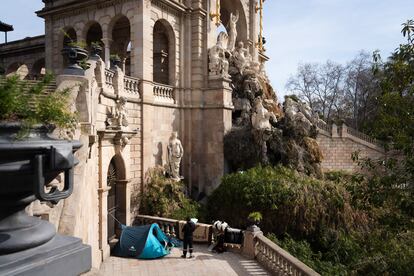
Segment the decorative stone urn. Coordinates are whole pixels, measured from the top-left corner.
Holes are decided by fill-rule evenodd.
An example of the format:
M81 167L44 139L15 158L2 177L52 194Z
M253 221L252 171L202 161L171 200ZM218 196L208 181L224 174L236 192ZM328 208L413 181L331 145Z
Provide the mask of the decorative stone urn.
M39 275L31 270L39 266L39 256L51 254L50 258L65 263L72 256L67 252L63 253L64 248L76 244L74 251L87 261L79 268L73 268L74 274L89 270L88 253L90 262L90 248L82 244L79 239L57 235L53 225L36 217L27 216L25 209L29 204L37 199L50 202L55 204L59 201L70 196L73 190L74 167L78 162L73 153L81 147L80 142L54 139L47 134L51 131L47 127L40 125L32 127L24 139L18 139L18 135L22 132L22 125L18 123L0 124L0 268L0 275L6 275L10 271L22 269L18 266L24 264L24 270L30 275ZM47 191L46 186L61 173L64 173L64 188L60 190L54 187ZM46 267L49 262L40 260L41 266Z
M85 49L81 47L77 46L64 46L61 52L64 57L69 61L69 65L65 69L64 74L75 75L83 75L84 71L80 64L82 61L88 58L88 51Z
M115 68L117 65L117 67L121 67L122 63L121 58L119 57L120 56L114 55L110 57L111 69Z
M101 54L103 50L102 46L97 43L92 43L90 48L91 52L91 58L95 59L99 59Z

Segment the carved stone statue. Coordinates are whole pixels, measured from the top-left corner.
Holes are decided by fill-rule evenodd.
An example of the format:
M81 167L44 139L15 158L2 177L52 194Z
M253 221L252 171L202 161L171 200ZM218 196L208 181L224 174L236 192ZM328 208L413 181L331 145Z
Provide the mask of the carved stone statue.
M181 160L184 152L181 142L178 138L178 136L177 132L172 132L167 149L168 149L167 164L167 172L170 178L175 179L173 180L179 181L183 178L179 174Z
M239 13L237 10L235 15L232 13L230 13L229 28L229 41L227 47L227 48L229 51L233 51L235 47L236 43L237 35L237 23L239 19Z
M245 69L248 67L251 60L251 57L249 53L247 48L244 48L244 44L243 42L239 42L236 48L233 52L233 59L234 65L239 71L243 76L243 74Z
M264 107L261 99L257 98L255 101L255 110L252 116L252 124L254 129L259 130L269 130L270 132L271 128L270 120L272 117L275 121L276 120L275 115L271 112L270 112L265 108Z
M226 57L226 50L224 45L227 43L228 35L224 32L220 32L220 33L217 39L217 44L210 49L209 52L209 70L211 75L216 75L224 77L229 77L228 71L229 67L229 63Z
M128 122L126 106L127 100L125 97L121 97L117 100L115 108L112 111L111 117L107 119L108 128L115 129L120 129L127 128L129 124Z

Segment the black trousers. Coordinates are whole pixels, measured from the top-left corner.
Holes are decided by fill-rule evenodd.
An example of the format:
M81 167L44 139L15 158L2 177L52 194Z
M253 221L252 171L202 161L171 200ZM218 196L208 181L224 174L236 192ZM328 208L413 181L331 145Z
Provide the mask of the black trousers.
M189 248L190 255L193 251L193 238L192 236L190 237L184 237L183 244L183 254L186 255L187 251L188 246Z

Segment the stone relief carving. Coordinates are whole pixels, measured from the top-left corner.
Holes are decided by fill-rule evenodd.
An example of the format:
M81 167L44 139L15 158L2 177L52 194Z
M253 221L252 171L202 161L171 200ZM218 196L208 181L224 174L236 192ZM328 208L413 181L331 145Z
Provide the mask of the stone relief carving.
M227 43L228 36L225 32L221 32L218 37L217 40L217 44L210 49L209 52L209 70L211 75L215 75L225 77L229 77L228 70L229 72L229 63L226 57L227 52L224 45Z
M169 141L167 148L167 173L169 177L177 181L179 181L184 178L179 174L181 160L183 156L184 152L181 141L178 139L178 135L177 132L172 132Z
M121 97L116 101L116 105L112 110L112 111L107 120L107 127L110 129L127 129L129 124L128 120L126 106L127 100L125 97Z
M229 27L229 41L227 47L227 48L229 51L233 51L235 47L236 43L237 35L237 23L239 19L239 11L237 11L235 15L232 13L230 14Z

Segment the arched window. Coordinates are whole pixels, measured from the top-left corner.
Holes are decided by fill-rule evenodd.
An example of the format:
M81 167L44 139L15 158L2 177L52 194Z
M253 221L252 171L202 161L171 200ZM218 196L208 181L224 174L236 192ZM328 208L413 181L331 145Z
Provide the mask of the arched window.
M44 76L46 72L45 67L45 60L46 59L42 58L38 60L33 64L30 74L31 78L35 79L39 79L43 77Z
M70 27L63 29L63 37L62 48L69 45L69 44L77 41L77 37L75 29L71 27ZM65 57L64 59L62 56L63 60L62 65L62 68L66 68L68 66L68 62Z
M131 42L131 28L129 20L126 16L122 16L117 19L114 23L112 30L112 38L111 51L111 55L118 55L121 59L124 64L124 71L128 76L131 72L130 63L126 65L126 61L130 58Z
M99 23L95 22L94 21L91 25L90 23L88 30L87 28L86 37L86 42L90 52L91 44L93 43L97 43L102 47L104 47L104 45L102 41L103 35L102 29ZM104 58L104 54L102 51L101 56L102 60Z
M153 78L154 82L165 84L174 85L175 79L175 43L174 32L172 28L169 23L164 20L159 20L154 24L153 35Z

